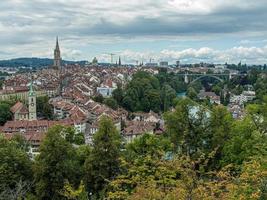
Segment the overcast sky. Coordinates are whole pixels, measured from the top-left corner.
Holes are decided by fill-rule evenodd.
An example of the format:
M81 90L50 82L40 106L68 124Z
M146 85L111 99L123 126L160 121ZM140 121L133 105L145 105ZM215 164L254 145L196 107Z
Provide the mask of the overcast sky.
M63 60L91 60L95 56L102 62L109 61L110 57L106 53L116 53L114 60L120 55L123 62L132 62L136 60L148 62L150 58L156 62L164 60L171 62L179 60L183 63L208 62L219 63L237 63L241 61L248 64L267 63L267 0L144 0L0 0L0 59L5 59L19 57L52 57L56 36L59 36Z

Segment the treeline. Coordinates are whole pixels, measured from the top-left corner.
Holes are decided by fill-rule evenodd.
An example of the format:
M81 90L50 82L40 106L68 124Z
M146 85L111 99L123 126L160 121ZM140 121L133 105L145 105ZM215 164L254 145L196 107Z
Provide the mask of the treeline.
M175 110L164 114L166 128L165 134L160 136L145 134L130 144L126 144L111 120L107 116L101 119L98 132L93 136L93 146L83 145L84 139L76 135L72 129L59 126L55 126L49 130L40 148L40 154L35 160L31 160L27 154L27 144L20 136L10 140L0 138L0 198L5 199L64 199L116 199L120 200L129 199L140 200L151 199L160 200L179 199L183 200L192 199L227 199L267 199L266 185L267 177L267 135L267 97L262 103L248 106L247 115L244 119L237 121L233 120L230 113L222 106L216 106L209 110L188 99L178 101Z
M104 100L104 103L113 108L120 106L131 112L140 111L148 112L151 110L155 112L163 112L169 110L170 107L173 106L173 100L177 97L177 93L186 91L186 86L179 76L178 76L173 73L167 73L166 69L161 69L158 75L152 75L147 72L140 71L133 75L132 80L123 88L119 85L117 89L113 91L112 98Z
M263 97L267 94L267 78L266 73L262 73L262 71L256 69L252 69L242 76L237 76L229 80L225 80L225 82L216 82L212 79L207 78L188 85L184 83L183 78L175 73L167 73L166 69L160 69L158 74L154 75L147 73L149 72L140 71L135 74L132 79L123 89L119 84L117 89L113 91L112 97L104 99L102 96L96 96L95 100L105 104L114 109L122 107L131 112L141 111L148 112L151 110L158 113L162 113L167 111L174 106L177 99L177 94L182 93L186 93L186 96L205 105L210 105L209 101L200 101L197 96L200 90L204 88L207 91L212 91L221 97L221 103L224 105L228 105L230 100L230 94L240 95L244 91L249 89L248 86L252 86L256 93L256 97L255 102L259 103L263 101Z
M45 58L14 58L16 59L4 60L0 60L0 67L17 67L15 68L21 67L34 68L38 68L42 67L51 66L53 63L53 59ZM85 65L86 61L67 61L63 60L62 63L63 64L74 64L76 63L81 65Z

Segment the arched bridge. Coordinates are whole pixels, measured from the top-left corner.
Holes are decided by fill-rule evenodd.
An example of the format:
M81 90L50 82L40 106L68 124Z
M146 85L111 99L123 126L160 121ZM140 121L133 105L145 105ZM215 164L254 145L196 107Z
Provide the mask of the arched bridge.
M225 81L217 76L208 74L207 75L203 75L199 77L198 77L191 82L190 81L191 84L201 79L206 77L210 77L215 79L221 82Z
M183 74L179 74L177 75L184 76L184 82L187 83L193 83L205 77L210 77L215 79L221 82L225 81L220 77L225 77L229 79L232 79L233 76L243 76L240 74L230 74L232 73L226 74L192 74L187 73ZM188 77L194 77L192 78L188 79L190 78Z

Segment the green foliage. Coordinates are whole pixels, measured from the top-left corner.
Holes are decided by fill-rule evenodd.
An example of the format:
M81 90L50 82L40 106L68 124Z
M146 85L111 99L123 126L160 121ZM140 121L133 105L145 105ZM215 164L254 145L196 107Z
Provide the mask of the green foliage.
M223 157L221 161L223 165L234 164L237 168L245 161L249 160L252 156L259 155L266 155L267 145L266 140L266 136L261 134L257 131L255 126L252 121L248 118L247 118L242 121L236 121L230 134L230 138L225 144L223 148Z
M80 132L81 133L76 133L75 129L72 127L60 127L63 129L61 130L65 135L65 140L72 144L80 145L85 144L85 141L84 134Z
M94 96L93 99L95 101L101 103L103 103L104 99L104 97L100 94L96 94L95 98Z
M64 187L61 193L65 197L69 200L88 200L88 195L86 191L85 186L81 180L81 182L78 188L76 189L67 181L64 185Z
M267 199L266 180L267 182L267 172L266 157L259 157L255 156L252 160L244 163L241 168L241 173L239 177L237 177L233 188L232 187L231 195L232 199L257 199L262 200Z
M21 144L17 139L9 140L4 139L2 135L0 135L0 194L6 191L11 190L15 190L16 186L17 186L18 182L22 181L25 182L25 181L30 182L32 181L32 164L30 159L25 150L21 145Z
M201 82L199 81L197 81L193 83L190 83L189 87L194 89L196 93L199 93L200 90L203 89L203 86Z
M173 100L176 96L176 94L175 90L171 88L172 87L167 84L165 84L161 89L161 98L163 103L162 108L162 110L166 112L166 111L170 110L169 109L172 105Z
M141 111L148 112L151 110L155 112L165 111L169 109L172 105L173 100L176 96L176 92L175 89L179 90L176 84L180 84L178 80L169 80L165 79L168 75L164 73L164 75L153 76L146 72L140 71L134 75L132 79L127 86L125 92L122 102L123 107L130 111ZM116 91L116 98L117 102L120 102L120 98L123 92ZM169 85L172 84L172 86Z
M215 106L217 107L213 107L211 114L210 121L208 127L210 129L205 131L210 131L209 137L207 138L206 139L206 144L210 145L207 149L210 154L213 150L214 152L214 156L213 158L209 160L209 168L212 169L219 169L220 167L219 162L222 158L222 151L224 147L226 142L230 140L231 134L231 129L232 131L234 121L231 115L226 109L225 107L221 106Z
M168 200L171 199L175 200L178 199L184 200L191 199L204 199L202 200L211 199L209 200L218 199L228 199L226 198L222 198L223 194L227 194L226 190L231 183L228 179L228 174L224 172L205 174L205 178L200 178L198 169L196 169L197 163L186 157L174 158L170 161L155 159L150 156L146 156L141 159L137 158L131 163L124 162L124 166L126 170L122 175L118 176L115 180L111 182L109 186L108 199L132 199L136 200L153 199L159 200L164 199Z
M180 78L182 77L173 73L167 73L167 71L160 70L158 74L156 76L160 83L160 85L168 84L169 85L178 93L186 91L186 85L182 79Z
M12 114L10 110L11 107L9 103L5 102L0 102L0 125L3 125L8 121L12 119Z
M149 112L154 106L156 109L160 106L156 105L152 105L150 101L155 96L153 95L158 95L154 92L159 90L159 83L157 79L146 72L140 71L134 75L132 80L131 80L127 86L125 93L124 99L123 100L123 104L126 109L132 111L144 111Z
M267 86L266 88L267 82L267 78L266 76L264 77L258 78L255 84L254 83L254 87L256 92L257 100L258 98L261 102L266 94L267 96Z
M167 130L167 133L175 147L175 151L179 152L188 156L199 156L208 146L206 143L210 135L206 128L208 127L207 120L207 110L198 106L194 105L194 103L188 99L181 99L176 108L174 112L170 112L166 113L164 117ZM194 115L193 110L198 110Z
M155 158L160 158L164 153L172 150L172 147L170 142L167 138L155 136L150 134L145 134L139 138L136 139L131 143L126 146L125 158L130 161L135 158L139 156L145 156L149 155Z
M212 89L213 92L217 94L215 95L220 95L220 94L222 90L223 89L221 85L217 84L213 86Z
M212 137L211 144L213 149L217 147L221 147L224 146L224 142L228 140L230 136L230 132L229 132L232 128L233 123L233 119L231 115L226 109L225 107L221 106L217 106L212 109L210 123L210 127L212 131Z
M119 106L123 106L123 102L124 92L122 88L121 84L118 84L117 88L112 92L112 96L115 101L116 101Z
M13 144L17 146L17 148L18 148L25 151L26 152L28 152L30 147L30 145L28 141L26 141L24 137L22 137L24 136L20 134L17 134L13 135L10 141L12 141L15 143Z
M52 105L49 104L49 97L47 96L41 96L36 98L36 108L38 116L43 117L46 119L52 119L53 117L53 109Z
M112 97L108 97L110 98L105 98L103 102L105 104L114 110L116 110L118 107L118 105L117 101Z
M119 172L119 164L120 164L119 160L121 143L121 139L120 135L118 131L114 125L111 119L107 117L101 117L99 129L94 136L93 143L93 147L90 156L86 159L85 164L85 182L89 192L93 194L95 198L100 198L101 194L110 180L114 179Z
M64 128L60 126L53 126L48 132L40 148L40 155L36 159L34 167L35 176L36 184L36 192L39 199L62 199L62 196L60 192L64 187L65 180L69 180L71 184L78 184L81 174L81 170L80 170L76 152L73 146L67 141L64 138L66 134Z
M193 100L196 100L197 98L197 94L196 90L192 87L190 87L189 89L188 87L187 93L187 97Z

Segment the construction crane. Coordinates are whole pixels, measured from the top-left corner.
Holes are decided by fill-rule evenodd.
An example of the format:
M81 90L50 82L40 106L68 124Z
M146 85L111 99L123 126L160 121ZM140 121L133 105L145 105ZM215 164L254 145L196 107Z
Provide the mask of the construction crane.
M113 56L117 54L111 53L106 53L104 54L110 55L111 60L111 64L113 64Z

